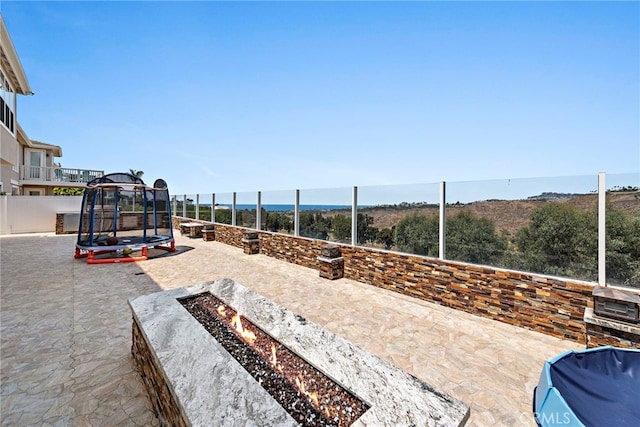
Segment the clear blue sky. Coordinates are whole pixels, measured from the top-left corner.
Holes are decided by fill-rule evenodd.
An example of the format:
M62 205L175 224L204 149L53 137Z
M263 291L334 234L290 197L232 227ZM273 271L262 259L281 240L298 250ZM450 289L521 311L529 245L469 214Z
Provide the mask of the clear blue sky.
M600 171L640 173L640 2L31 2L3 0L0 9L35 95L18 99L18 118L29 137L63 147L62 166L112 171L142 170L147 184L164 177L172 194L341 187L550 176L595 175Z

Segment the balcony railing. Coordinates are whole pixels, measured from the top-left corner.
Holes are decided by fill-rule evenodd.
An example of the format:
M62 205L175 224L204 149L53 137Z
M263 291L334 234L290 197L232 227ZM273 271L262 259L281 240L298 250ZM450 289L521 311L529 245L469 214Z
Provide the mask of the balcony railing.
M104 175L104 171L97 170L79 169L56 167L43 167L22 165L20 168L20 179L24 181L35 181L43 183L86 183L96 178Z

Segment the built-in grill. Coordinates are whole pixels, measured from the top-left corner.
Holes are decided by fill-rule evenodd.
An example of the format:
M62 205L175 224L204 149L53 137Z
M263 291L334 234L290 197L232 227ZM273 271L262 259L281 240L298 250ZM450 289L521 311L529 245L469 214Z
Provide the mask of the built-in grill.
M640 295L634 293L622 291L622 290L603 287L596 287L592 294L594 298L594 310L596 315L611 318L630 323L640 323Z

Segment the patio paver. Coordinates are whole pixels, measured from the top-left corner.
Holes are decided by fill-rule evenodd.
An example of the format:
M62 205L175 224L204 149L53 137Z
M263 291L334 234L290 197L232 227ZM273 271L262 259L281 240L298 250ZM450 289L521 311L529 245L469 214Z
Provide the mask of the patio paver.
M245 255L241 249L219 243L187 238L176 233L177 254L149 251L160 256L138 263L87 265L84 260L73 260L74 236L57 236L50 234L0 237L0 299L1 364L0 413L1 425L76 425L80 426L157 425L138 375L132 368L131 346L131 315L126 301L130 297L178 287L183 287L228 277L387 360L435 387L463 401L471 407L470 426L534 426L531 411L531 396L545 360L569 349L583 348L581 344L558 339L411 298L347 279L330 281L319 277L318 271L279 261L263 255Z

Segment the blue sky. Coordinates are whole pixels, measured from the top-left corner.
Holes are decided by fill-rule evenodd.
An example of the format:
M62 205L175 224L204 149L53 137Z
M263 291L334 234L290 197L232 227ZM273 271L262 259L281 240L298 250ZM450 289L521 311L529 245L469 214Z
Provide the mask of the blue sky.
M163 177L173 194L342 187L576 175L640 172L640 2L31 2L3 0L0 9L35 95L18 100L18 118L29 137L63 147L62 166L113 171L143 170L146 183Z

